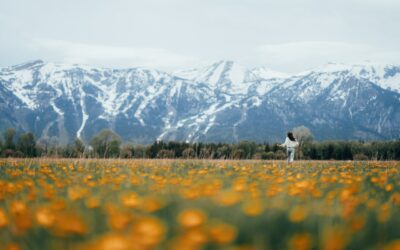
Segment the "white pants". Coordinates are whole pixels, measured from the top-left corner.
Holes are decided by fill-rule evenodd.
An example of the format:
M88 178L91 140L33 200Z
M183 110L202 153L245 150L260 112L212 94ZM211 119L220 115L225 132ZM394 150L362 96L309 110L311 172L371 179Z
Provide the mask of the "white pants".
M288 146L287 150L288 158L287 157L287 162L289 163L293 162L294 158L295 150L295 148L291 147L289 148Z

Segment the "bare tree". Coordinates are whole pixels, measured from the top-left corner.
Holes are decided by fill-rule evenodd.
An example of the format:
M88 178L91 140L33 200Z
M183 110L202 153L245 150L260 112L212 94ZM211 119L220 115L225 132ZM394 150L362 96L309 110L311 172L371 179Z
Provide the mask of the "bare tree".
M303 154L304 145L311 143L313 141L314 137L310 130L306 127L304 126L300 126L299 127L295 127L292 131L294 136L297 140L299 142L298 153L298 158L302 160Z
M121 139L116 133L109 129L104 129L101 131L92 138L91 143L90 143L94 150L99 156L104 158L109 157L118 157L120 153L120 145L122 141Z

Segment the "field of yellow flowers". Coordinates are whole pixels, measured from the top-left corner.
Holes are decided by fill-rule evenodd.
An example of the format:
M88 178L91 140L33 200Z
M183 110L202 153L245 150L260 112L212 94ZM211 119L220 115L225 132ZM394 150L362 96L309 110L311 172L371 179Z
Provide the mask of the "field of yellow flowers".
M126 250L175 249L181 250L202 249L299 249L400 249L400 162L297 162L288 166L285 162L255 161L161 160L116 160L2 159L0 163L0 249L53 249Z

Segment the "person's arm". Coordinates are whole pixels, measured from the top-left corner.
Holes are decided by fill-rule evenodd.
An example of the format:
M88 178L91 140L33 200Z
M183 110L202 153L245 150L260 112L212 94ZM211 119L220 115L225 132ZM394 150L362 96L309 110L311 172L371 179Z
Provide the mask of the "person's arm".
M279 145L279 146L283 147L287 146L288 138L286 138L284 143Z

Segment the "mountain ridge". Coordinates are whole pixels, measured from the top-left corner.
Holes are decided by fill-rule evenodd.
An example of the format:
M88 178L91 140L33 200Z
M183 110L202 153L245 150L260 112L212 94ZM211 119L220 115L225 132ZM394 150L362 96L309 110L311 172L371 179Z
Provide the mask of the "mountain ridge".
M132 68L118 69L95 67L86 65L47 63L41 60L36 60L0 69L0 98L1 130L11 126L24 131L33 131L36 136L43 139L55 137L62 143L67 143L78 137L87 141L102 128L112 128L125 140L140 143L149 143L155 140L163 140L231 142L242 140L269 141L280 141L286 131L296 126L304 125L310 128L317 139L399 139L400 131L400 66L367 63L363 65L329 64L307 71L293 75L276 72L264 67L246 68L232 61L221 60L201 69L183 70L170 73L148 68Z

